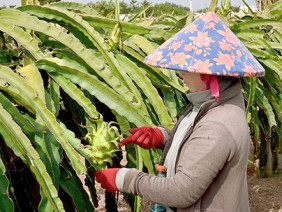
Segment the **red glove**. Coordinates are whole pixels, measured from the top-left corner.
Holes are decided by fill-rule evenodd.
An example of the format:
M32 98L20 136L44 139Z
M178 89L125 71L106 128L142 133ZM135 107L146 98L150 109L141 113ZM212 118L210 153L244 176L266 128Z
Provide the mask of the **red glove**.
M95 173L96 181L99 183L101 183L101 187L105 189L108 192L114 192L118 191L118 189L115 182L117 173L120 169L121 168L109 168L111 169L97 170Z
M134 143L145 149L149 149L157 146L161 146L164 145L164 136L163 132L159 129L158 128L144 127L138 127L140 128L129 129L129 132L134 135L132 135L128 137L119 143L120 147L121 146L131 143Z

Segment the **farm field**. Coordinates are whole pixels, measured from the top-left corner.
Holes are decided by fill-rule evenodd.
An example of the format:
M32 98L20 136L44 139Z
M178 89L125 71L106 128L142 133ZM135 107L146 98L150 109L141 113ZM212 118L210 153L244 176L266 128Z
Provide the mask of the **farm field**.
M125 145L122 153L118 145L119 140L130 136L129 129L143 126L150 127L162 126L171 130L188 104L185 91L189 90L177 72L144 63L144 59L163 43L173 49L182 43L167 40L190 24L193 35L190 44L196 42L194 46L187 45L187 50L199 55L209 55L207 47L201 39L206 36L191 23L206 11L216 14L224 24L218 34L227 36L231 33L236 34L236 42L242 43L251 53L249 59L253 56L265 70L265 76L256 77L253 66L245 66L243 74L240 78L246 113L252 147L249 165L260 171L260 178L256 177L251 169L248 169L248 178L250 207L252 212L265 212L282 211L282 122L281 115L282 71L282 0L263 1L260 9L254 10L246 5L247 10L239 14L238 9L231 6L231 0L222 0L222 4L218 8L218 0L211 0L209 6L200 12L194 12L174 4L161 4L154 7L145 0L139 7L127 6L121 1L115 0L107 2L84 4L54 0L22 0L20 7L0 7L0 192L0 211L63 211L92 211L99 200L100 205L96 210L104 212L106 206L115 205L115 199L108 195L105 200L104 192L95 181L95 171L108 168L119 168L122 160L126 158L128 163L121 165L130 168L136 168L151 174L156 173L156 165L160 162L162 151L156 148L146 149L136 145ZM227 76L231 76L229 62L233 63L234 54L229 51L234 48L234 41L226 39L222 44L229 59L226 64L224 58L219 64ZM135 210L148 211L149 203L136 196L129 199ZM119 193L118 211L129 211L129 206ZM121 18L124 13L129 15L126 20ZM210 66L208 58L204 64ZM236 55L242 56L239 50ZM207 27L215 27L213 23ZM186 58L182 62L187 63Z

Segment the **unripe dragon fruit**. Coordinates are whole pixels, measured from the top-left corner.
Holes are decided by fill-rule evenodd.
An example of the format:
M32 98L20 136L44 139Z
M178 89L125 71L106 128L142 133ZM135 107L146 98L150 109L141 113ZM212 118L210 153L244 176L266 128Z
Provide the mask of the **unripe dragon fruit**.
M82 127L87 128L88 132L84 139L88 139L89 145L84 146L87 150L91 150L89 155L92 159L92 160L97 166L94 168L102 169L106 168L108 163L112 165L112 157L116 156L115 155L115 152L120 151L118 148L118 141L121 137L121 136L117 127L111 125L116 122L110 122L108 123L103 121L103 117L101 115L100 119L96 120L88 120L87 122L87 126Z

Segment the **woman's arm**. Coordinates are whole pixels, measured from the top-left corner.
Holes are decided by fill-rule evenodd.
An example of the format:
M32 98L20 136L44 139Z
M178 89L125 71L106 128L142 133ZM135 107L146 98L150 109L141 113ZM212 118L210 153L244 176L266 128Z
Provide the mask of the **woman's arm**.
M235 147L233 138L227 129L221 124L214 122L206 122L205 124L194 129L192 134L183 148L179 158L175 176L168 178L160 178L153 175L149 175L134 169L128 169L118 174L116 181L123 178L123 184L118 186L121 191L141 196L141 197L153 202L159 203L167 206L179 208L185 208L195 203L204 193L223 166L233 155Z

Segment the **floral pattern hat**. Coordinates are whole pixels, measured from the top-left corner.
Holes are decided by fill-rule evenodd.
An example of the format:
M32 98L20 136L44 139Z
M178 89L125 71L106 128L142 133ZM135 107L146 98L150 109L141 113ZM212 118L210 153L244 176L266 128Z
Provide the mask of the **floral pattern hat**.
M247 49L233 33L213 12L208 12L184 28L165 42L145 58L145 62L146 64L163 68L185 71L211 75L250 77L259 77L264 76L265 70Z

